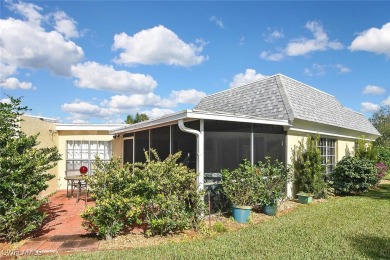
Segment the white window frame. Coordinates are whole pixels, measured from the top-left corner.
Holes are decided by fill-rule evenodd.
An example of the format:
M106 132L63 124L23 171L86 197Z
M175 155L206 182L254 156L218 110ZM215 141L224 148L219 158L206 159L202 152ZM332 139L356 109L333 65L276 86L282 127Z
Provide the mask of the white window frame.
M336 139L328 138L323 138L321 137L317 147L320 149L322 160L322 165L325 166L325 170L326 174L330 174L332 172L336 165L337 151L336 147L337 145L337 141ZM333 153L331 152L334 151Z
M112 141L94 140L66 140L66 171L78 171L80 166L85 166L89 168L88 174L93 174L93 163L95 160L95 155L101 155L99 156L102 161L109 161L112 156ZM75 148L75 144L76 142L80 144L79 148ZM96 146L96 149L92 148L95 142ZM74 167L69 167L71 165Z

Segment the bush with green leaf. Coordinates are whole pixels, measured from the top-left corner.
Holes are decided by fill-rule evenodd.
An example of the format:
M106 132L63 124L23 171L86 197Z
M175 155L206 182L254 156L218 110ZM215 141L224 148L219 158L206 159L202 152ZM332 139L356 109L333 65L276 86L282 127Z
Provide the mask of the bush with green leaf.
M43 213L39 211L40 206L47 201L39 198L39 194L48 187L47 181L51 180L55 176L47 172L47 171L54 167L61 158L56 147L48 148L35 148L38 144L37 138L39 134L32 136L28 136L20 130L21 115L29 109L21 106L21 99L17 99L10 97L10 103L4 103L0 102L0 240L13 241L19 240L28 233L40 227L45 217Z
M377 146L378 152L378 160L376 160L380 163L384 163L387 167L389 171L390 169L390 147L381 146Z
M223 191L226 196L229 200L233 206L252 206L262 201L262 196L264 188L262 181L262 175L259 169L252 165L249 161L245 159L235 170L224 169L221 171L222 179L222 185Z
M325 179L325 169L322 163L322 159L320 150L317 146L320 138L318 135L316 137L308 136L306 142L302 141L299 141L299 145L293 150L292 163L293 170L294 174L295 184L299 192L311 193L317 196L322 196L326 194L327 186Z
M368 159L369 160L374 163L378 162L378 151L377 147L372 145L371 143L367 143L364 136L360 137L355 143L355 145L354 156L359 159L362 158Z
M168 156L165 160L161 161L155 150L151 150L152 154L155 159L151 159L146 152L146 162L141 164L135 164L133 168L133 180L135 185L133 187L133 194L143 199L142 210L143 215L152 235L162 235L190 228L197 228L201 220L201 214L203 213L204 207L202 199L203 193L198 191L198 186L196 181L197 173L184 165L175 163L181 157L181 152Z
M128 213L134 204L134 199L131 191L132 177L130 173L130 164L125 164L122 168L122 164L120 160L114 158L107 162L103 161L98 158L96 158L94 165L94 174L87 177L88 186L95 201L95 206L91 207L87 207L86 211L81 214L84 219L83 226L89 230L106 239L110 239L121 233L129 221Z
M201 215L204 208L201 198L202 194L198 189L196 181L197 174L182 164L176 163L182 154L179 152L161 161L156 151L151 150L154 159L151 159L145 151L146 163L125 164L123 168L119 160L113 159L107 163L97 159L95 166L95 174L87 178L96 202L95 206L87 209L82 216L85 220L83 225L92 231L107 239L117 236L126 228L136 223L145 223L147 226L146 235L164 235L190 228L197 228L201 220Z
M330 179L332 180L332 185L336 194L349 194L362 192L366 192L371 187L377 183L377 171L374 165L369 159L346 156L340 161L339 161L334 170L330 175Z
M261 204L266 205L276 205L279 200L283 199L286 195L286 190L287 184L291 179L290 171L288 167L286 168L282 163L277 160L272 163L269 157L266 157L265 163L261 162L261 161L257 163L255 167L260 172L262 176L261 180L261 186L263 187L263 191L261 197Z

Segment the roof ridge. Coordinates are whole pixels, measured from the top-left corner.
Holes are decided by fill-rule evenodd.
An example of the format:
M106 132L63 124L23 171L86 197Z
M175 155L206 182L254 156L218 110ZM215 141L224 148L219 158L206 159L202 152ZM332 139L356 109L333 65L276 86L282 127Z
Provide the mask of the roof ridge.
M316 88L300 81L292 78L280 73L279 73L274 76L280 76L288 79L299 83L314 90L322 93L332 97L336 99L337 101L337 98L333 95Z
M266 76L260 79L254 80L250 82L244 83L241 85L236 86L227 88L227 89L222 90L218 92L211 94L210 94L203 98L205 98L210 97L221 93L229 91L233 89L246 87L247 86L256 82L260 82L267 79L274 77L275 77L279 74L274 74L276 75Z
M282 98L282 101L286 110L286 111L291 124L295 118L294 111L290 103L290 100L287 93L285 88L281 80L282 75L283 76L285 77L285 75L281 74L277 74L276 77L277 88L279 91Z

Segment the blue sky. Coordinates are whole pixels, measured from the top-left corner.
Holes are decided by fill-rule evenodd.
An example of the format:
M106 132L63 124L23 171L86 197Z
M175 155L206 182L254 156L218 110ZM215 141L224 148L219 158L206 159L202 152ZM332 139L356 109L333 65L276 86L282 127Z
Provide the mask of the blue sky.
M348 1L344 2L328 1L187 1L183 2L175 1L12 1L1 1L0 12L0 101L7 102L7 94L16 97L23 96L23 103L32 109L31 114L54 118L63 123L122 123L128 114L145 113L153 118L177 111L193 108L202 97L234 86L279 73L283 74L333 95L345 106L369 116L381 106L390 105L390 1Z

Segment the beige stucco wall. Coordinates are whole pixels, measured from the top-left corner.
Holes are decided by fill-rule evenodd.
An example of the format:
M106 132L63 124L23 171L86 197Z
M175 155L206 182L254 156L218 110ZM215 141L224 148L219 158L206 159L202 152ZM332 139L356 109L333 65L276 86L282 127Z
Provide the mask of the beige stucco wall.
M58 137L56 131L55 132L56 127L54 122L44 118L25 116L21 116L22 121L20 124L22 131L28 135L34 135L40 133L37 139L39 143L37 146L37 148L51 147L58 146ZM58 185L57 181L58 177L58 165L52 169L48 171L55 176L52 180L48 181L49 187L44 191L39 194L43 197L49 195L57 190Z
M348 152L349 152L352 156L354 152L355 140L351 139L341 139L337 140L337 151L336 158L337 162L341 160L344 156L346 156Z
M287 164L292 164L292 152L294 148L299 145L299 141L303 140L305 142L308 135L314 135L318 133L320 134L320 137L327 138L336 139L336 163L339 161L349 152L353 155L354 151L355 141L363 136L363 134L355 131L344 129L335 128L328 125L323 125L307 122L297 120L297 122L294 121L294 125L292 129L287 130L286 142L287 142L286 160ZM288 186L288 194L290 197L298 191L293 189L291 182ZM301 131L297 130L301 128Z
M62 130L58 132L58 147L60 152L63 156L63 159L59 162L58 167L58 189L66 189L66 182L64 178L66 169L66 145L68 140L83 141L113 141L113 136L108 134L108 131L102 131L88 130L80 131ZM116 149L113 142L113 150Z
M121 136L117 136L114 140L113 138L112 145L113 150L112 153L113 157L123 157L123 137Z

